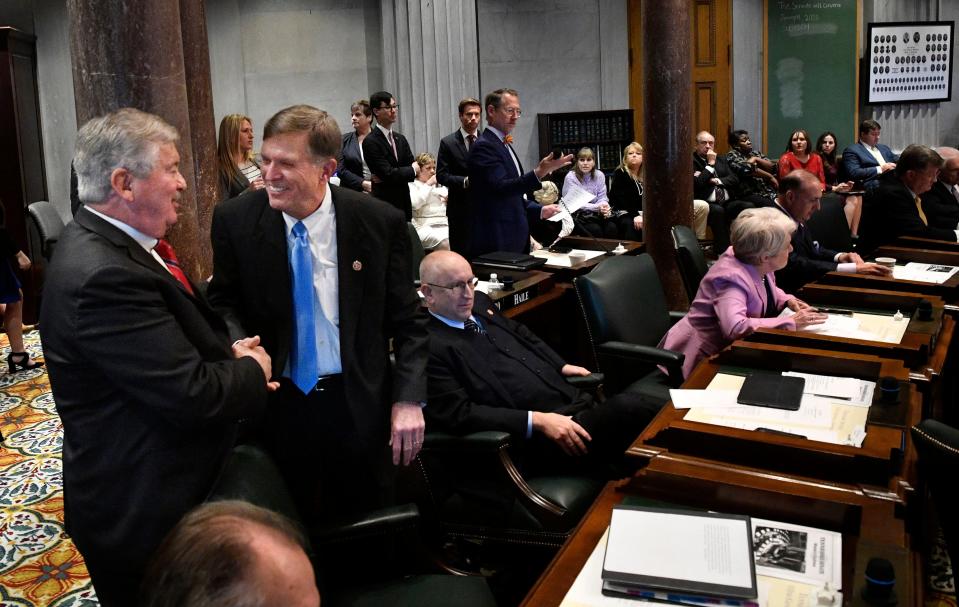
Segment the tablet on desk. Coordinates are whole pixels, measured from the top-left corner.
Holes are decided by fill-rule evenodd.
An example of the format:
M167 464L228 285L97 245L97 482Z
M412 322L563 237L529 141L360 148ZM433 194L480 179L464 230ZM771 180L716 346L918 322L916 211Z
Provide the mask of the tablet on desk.
M800 377L793 377L770 373L752 373L745 380L737 398L739 404L767 407L795 411L799 409L805 384L805 379Z

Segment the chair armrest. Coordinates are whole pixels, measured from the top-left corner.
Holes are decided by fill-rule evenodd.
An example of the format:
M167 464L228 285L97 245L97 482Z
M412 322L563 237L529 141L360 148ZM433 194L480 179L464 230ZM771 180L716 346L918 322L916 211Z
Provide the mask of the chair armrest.
M587 376L569 376L565 377L566 382L570 385L579 389L587 392L596 390L601 385L605 382L605 377L603 373L592 373Z
M408 531L416 526L419 518L419 509L414 503L397 506L367 512L335 521L331 523L311 528L309 532L311 543L320 545L347 541L379 535L387 535L396 534Z
M598 355L632 359L650 364L661 365L667 369L670 380L670 384L677 387L683 383L683 377L682 368L685 357L684 353L648 346L624 342L611 341L596 345L595 348Z
M669 311L668 313L670 321L670 326L674 325L678 322L685 317L688 311Z
M493 431L484 431L463 435L456 435L442 432L430 431L425 433L423 449L428 450L439 450L463 452L495 452L509 444L510 440L510 434L506 432L491 430Z

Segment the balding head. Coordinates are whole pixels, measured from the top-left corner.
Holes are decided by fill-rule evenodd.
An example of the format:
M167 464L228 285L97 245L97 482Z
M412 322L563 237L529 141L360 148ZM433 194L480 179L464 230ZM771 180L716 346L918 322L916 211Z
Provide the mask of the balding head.
M780 193L777 200L790 214L796 221L803 222L808 220L814 212L820 208L820 202L822 195L822 185L818 178L807 170L798 169L789 173L780 180L779 185Z
M421 290L428 308L433 313L455 321L465 321L471 314L474 297L474 289L472 283L474 278L472 270L465 258L452 251L435 251L424 258L420 265Z
M935 150L944 160L944 164L939 174L939 180L950 188L959 184L959 149L948 147L940 147Z

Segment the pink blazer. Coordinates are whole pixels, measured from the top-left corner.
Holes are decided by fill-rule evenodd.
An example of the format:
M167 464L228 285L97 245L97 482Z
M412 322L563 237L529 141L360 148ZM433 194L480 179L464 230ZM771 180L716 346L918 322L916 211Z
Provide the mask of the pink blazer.
M795 330L795 322L790 318L762 318L766 302L766 291L756 267L739 261L733 254L733 250L730 246L709 270L703 279L686 316L673 326L660 343L660 347L685 353L685 360L683 368L684 377L688 377L700 360L719 351L734 341L762 327ZM773 272L765 275L770 284L777 310L783 308L787 301L793 297L776 286Z

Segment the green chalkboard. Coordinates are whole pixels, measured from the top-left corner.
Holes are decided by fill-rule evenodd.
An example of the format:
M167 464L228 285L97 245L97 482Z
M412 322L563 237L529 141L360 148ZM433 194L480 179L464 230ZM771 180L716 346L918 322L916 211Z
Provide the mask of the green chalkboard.
M766 0L765 23L765 103L764 121L765 147L761 150L774 159L783 152L792 132L804 128L809 134L811 148L821 132L828 130L835 132L839 140L840 149L856 141L858 74L857 0Z

